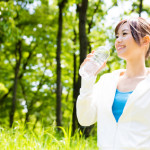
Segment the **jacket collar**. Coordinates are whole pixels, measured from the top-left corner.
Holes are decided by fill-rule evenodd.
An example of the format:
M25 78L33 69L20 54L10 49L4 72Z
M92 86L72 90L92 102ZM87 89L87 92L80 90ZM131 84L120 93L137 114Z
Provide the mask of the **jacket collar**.
M132 105L139 97L143 95L149 90L150 90L150 74L148 74L146 78L138 83L138 84L132 93L129 97L123 111L123 114L122 115L129 112L130 109ZM114 81L113 87L113 91L114 89L112 96L112 100L113 102L114 98L118 82L120 74L120 73L125 71L125 69L120 69L118 70L113 72L114 75L113 76L115 83Z

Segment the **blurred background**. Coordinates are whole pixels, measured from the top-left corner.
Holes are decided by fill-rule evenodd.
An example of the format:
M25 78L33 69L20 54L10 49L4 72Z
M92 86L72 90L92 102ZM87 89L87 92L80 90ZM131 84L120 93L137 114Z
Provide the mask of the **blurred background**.
M141 16L149 21L150 13L150 0L5 0L0 2L0 126L5 127L12 127L14 122L18 122L25 125L29 128L33 130L43 126L47 127L51 125L65 127L71 124L73 133L78 129L84 130L86 135L88 136L93 126L88 128L81 127L77 122L75 105L81 84L81 79L78 72L80 66L87 54L101 45L110 44L111 48L110 50L111 54L108 60L106 68L99 74L97 79L97 81L102 74L113 71L113 70L125 67L125 62L117 57L114 45L115 38L114 29L118 22L122 19ZM148 59L145 64L150 67L150 62Z

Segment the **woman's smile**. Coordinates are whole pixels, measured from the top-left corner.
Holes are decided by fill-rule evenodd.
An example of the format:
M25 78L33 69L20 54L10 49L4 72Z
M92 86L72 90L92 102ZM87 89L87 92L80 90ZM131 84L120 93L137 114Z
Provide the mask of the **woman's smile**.
M117 45L116 48L118 51L122 50L127 46L121 45Z

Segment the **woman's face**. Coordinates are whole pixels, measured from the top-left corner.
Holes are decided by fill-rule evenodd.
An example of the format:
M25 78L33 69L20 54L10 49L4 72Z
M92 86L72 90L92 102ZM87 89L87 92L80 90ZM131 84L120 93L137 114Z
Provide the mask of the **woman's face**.
M144 55L144 53L142 54L141 46L136 43L131 33L131 30L129 25L127 22L125 23L120 26L116 35L115 47L117 51L117 53L119 57L124 59L126 60L130 59L137 58L141 57L141 54Z

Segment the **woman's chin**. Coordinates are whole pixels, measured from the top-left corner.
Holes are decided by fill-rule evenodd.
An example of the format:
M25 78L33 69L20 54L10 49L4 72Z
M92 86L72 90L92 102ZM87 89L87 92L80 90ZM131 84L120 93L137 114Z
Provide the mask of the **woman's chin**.
M126 60L126 55L123 53L117 53L118 57L122 59Z

